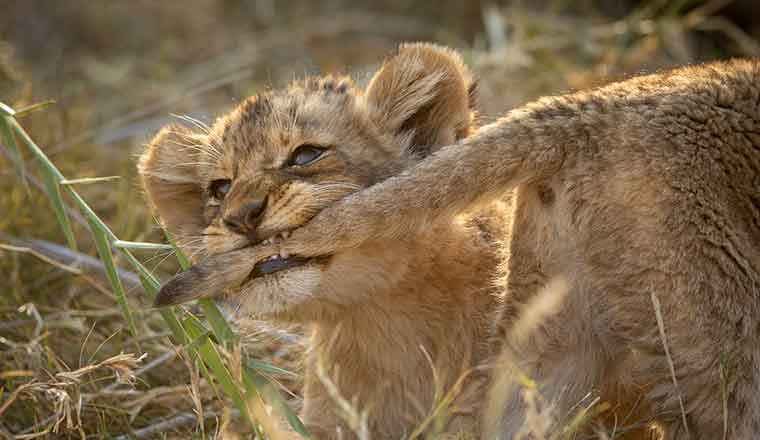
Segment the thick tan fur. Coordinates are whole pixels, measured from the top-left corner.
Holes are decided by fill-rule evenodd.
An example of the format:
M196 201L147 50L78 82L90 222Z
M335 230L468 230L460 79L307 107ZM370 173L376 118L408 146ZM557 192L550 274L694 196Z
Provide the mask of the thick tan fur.
M760 62L735 60L638 77L588 92L542 99L512 112L454 146L444 148L414 168L352 196L323 211L281 247L298 255L319 255L353 247L367 240L387 239L423 230L432 219L460 212L517 188L508 277L509 302L502 319L506 354L536 381L559 415L567 414L588 392L607 400L640 401L645 414L662 425L667 439L751 439L760 431L760 230ZM558 277L565 279L569 287L560 310L543 321L526 342L514 345L507 336L517 313L548 280ZM505 395L492 396L500 405L499 416L487 429L503 438L512 438L524 421L524 405L515 386ZM658 302L670 358L666 357L655 311ZM669 370L669 359L674 365L677 389Z
M453 390L457 397L447 418L453 430L478 431L474 411L484 396L482 372L475 370L488 356L487 342L499 306L492 280L498 260L495 241L502 218L486 229L486 216L435 220L411 235L399 235L392 240L370 241L306 265L251 280L247 278L256 262L274 253L250 246L302 226L322 209L421 160L442 145L450 144L468 135L473 123L472 105L475 87L465 66L453 51L429 45L406 45L380 69L363 93L346 78L311 78L282 91L265 93L251 98L209 128L193 120L196 130L175 126L164 128L146 149L140 161L140 173L149 199L164 225L199 264L164 287L157 303L170 304L225 291L217 300L242 325L250 317L311 324L313 331L306 370L303 417L316 439L347 438L354 436L316 372L320 363L345 399L369 413L369 434L376 439L399 439L409 434L435 408L437 394ZM288 158L303 144L325 148L323 156L309 166L291 166ZM228 178L232 184L222 199L211 194L212 182ZM258 217L245 216L253 202L265 206Z
M560 430L560 419L573 412L588 393L605 401L640 402L639 412L662 425L666 439L752 439L760 430L760 170L760 62L737 60L690 67L635 78L587 92L546 98L518 109L453 146L444 147L413 168L348 197L322 211L277 248L301 256L335 254L368 243L418 235L436 221L465 211L517 188L508 277L509 300L503 316L504 356L536 381L557 418L550 430ZM519 342L511 339L511 326L542 285L559 278L568 285L559 308ZM512 438L525 422L525 406L518 386L495 387L496 416L487 421L488 438ZM257 247L248 252L253 255L274 247ZM508 367L496 367L495 382ZM672 360L677 388L668 366ZM656 314L662 317L663 340Z

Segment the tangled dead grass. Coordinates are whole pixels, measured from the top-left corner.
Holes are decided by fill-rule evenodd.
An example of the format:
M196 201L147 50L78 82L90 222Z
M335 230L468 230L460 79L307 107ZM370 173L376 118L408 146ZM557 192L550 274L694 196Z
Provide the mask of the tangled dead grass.
M446 2L405 9L398 6L338 3L321 11L309 2L294 2L286 11L274 2L218 2L199 0L190 8L173 3L138 2L131 6L90 6L89 2L73 1L65 8L47 6L38 1L18 2L0 20L0 99L18 108L55 97L59 104L25 116L23 123L68 177L120 176L124 178L80 187L83 195L124 240L160 241L161 237L134 186L132 153L172 113L186 113L204 120L269 84L277 86L305 73L349 68L359 79L402 40L433 40L461 48L481 79L482 122L536 96L593 86L635 72L733 55L760 56L760 44L747 32L722 15L729 2L644 2L616 18L590 6L521 6L485 7L476 1L467 6ZM137 336L130 335L98 261L86 256L93 254L84 219L72 211L75 232L85 246L80 255L57 244L63 241L37 175L29 174L26 186L20 184L5 156L0 158L0 234L0 438L110 438L125 434L137 438L235 437L238 415L205 379L189 356L169 342L167 329L157 313L147 308L138 279L124 269L121 275L136 317ZM270 371L295 409L299 406L299 360L304 345L301 329L272 329L262 323L260 330L243 336L240 350L291 372ZM530 386L524 386L525 402L533 403L526 429L541 432L548 411ZM168 253L146 251L140 258L163 277L179 269ZM363 413L336 389L334 398L341 402L361 439ZM258 420L267 420L272 409L253 405Z
M88 396L82 394L81 387L83 381L92 377L105 376L97 373L107 372L106 376L115 375L115 382L101 391L107 392L121 384L134 385L136 378L134 370L147 355L143 354L139 358L132 354L126 354L122 353L97 363L88 365L73 371L60 371L54 374L49 380L44 382L35 380L24 383L16 388L0 407L0 417L18 399L26 398L35 403L42 401L48 402L52 408L51 420L45 429L34 434L58 433L61 425L65 421L65 430L77 430L85 438L81 417L82 407L85 400L89 401ZM29 371L4 371L4 378L28 375Z

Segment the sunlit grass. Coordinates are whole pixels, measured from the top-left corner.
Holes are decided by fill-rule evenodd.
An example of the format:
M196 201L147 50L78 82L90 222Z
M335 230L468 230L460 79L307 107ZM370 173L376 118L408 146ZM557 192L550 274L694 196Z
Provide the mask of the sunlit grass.
M8 149L0 153L0 320L0 407L0 438L6 429L14 435L33 435L50 428L55 401L40 393L59 392L54 388L24 386L106 361L124 350L150 353L138 371L136 388L114 390L105 370L92 370L78 386L83 396L81 426L68 429L62 423L58 437L79 438L82 430L88 437L109 438L120 435L152 439L160 432L170 438L210 437L208 414L215 413L213 425L222 431L226 419L244 419L239 410L226 415L214 397L227 394L206 362L180 362L175 348L186 358L204 359L197 351L208 348L212 361L218 356L243 400L258 394L295 427L299 422L268 377L277 374L297 397L301 385L296 376L282 367L298 372L299 343L278 341L261 343L232 333L208 302L198 304L205 318L194 339L187 328L195 323L184 310L156 311L134 307L138 281L122 280L127 303L118 302L117 291L72 261L41 259L38 249L12 239L42 239L80 249L80 256L94 249L87 212L94 212L115 266L122 270L131 265L140 276L147 299L158 289L158 269L172 270L179 264L150 221L132 178L134 163L129 161L131 150L171 112L197 112L205 117L266 86L278 86L315 69L359 70L382 59L402 39L429 39L461 49L481 81L482 123L537 96L591 87L634 72L722 57L759 54L758 43L719 15L725 1L644 1L627 17L611 20L590 4L559 1L546 8L521 2L476 11L488 25L478 35L459 33L450 24L469 20L450 11L468 2L433 2L431 7L444 12L451 22L438 22L431 13L413 19L420 26L408 26L403 15L384 15L386 2L352 3L350 16L329 12L279 21L275 16L253 29L249 13L229 13L239 2L197 2L190 8L175 2L110 5L107 9L79 0L59 8L60 22L40 9L37 23L53 35L67 34L65 51L55 38L22 56L23 37L38 38L37 29L21 29L14 41L0 41L0 98L18 108L0 104L0 143ZM68 179L44 172L49 161L38 161L12 123L20 121ZM208 407L200 412L185 388L197 373L210 379L196 386ZM738 48L730 53L719 52L715 45L694 38L708 33ZM239 336L256 358L234 359ZM185 414L190 421L167 429L162 423ZM226 32L197 32L206 20ZM8 30L19 17L8 12L0 20ZM67 63L45 58L47 51L60 50ZM18 46L17 57L5 57L4 45ZM278 351L276 366L259 359ZM33 104L54 95L61 103L46 110L51 101ZM580 14L564 14L562 5L580 8ZM47 195L67 203L63 206L49 205ZM126 14L138 25L122 29ZM275 9L282 14L306 1ZM534 385L525 379L518 383L532 393ZM256 405L247 405L243 414L257 414ZM349 2L333 2L333 8L343 8ZM124 310L131 311L133 327L125 317ZM151 20L172 26L151 27ZM431 409L431 418L437 419L438 407ZM89 210L78 205L86 199ZM8 67L17 73L7 77Z
M28 171L22 159L21 145L29 150L36 159L45 184L46 193L70 249L76 249L77 243L62 193L66 193L87 220L100 258L104 266L109 283L118 303L124 319L133 337L138 335L134 314L126 298L126 293L114 261L113 248L117 249L139 274L146 294L151 298L155 297L160 286L159 280L131 253L129 249L166 249L171 247L161 244L121 241L72 186L72 182L95 184L104 179L67 180L53 163L29 136L15 118L16 112L7 105L0 103L0 129L19 176L22 180ZM305 437L309 436L304 426L283 400L269 380L257 371L256 366L268 366L263 362L249 363L242 367L230 366L219 350L229 350L235 342L235 335L211 299L200 303L207 321L211 327L211 331L193 314L181 308L163 309L159 311L172 335L174 342L183 346L192 356L202 361L202 369L210 383L215 381L255 432L260 432L264 423L256 420L252 404L261 399L265 399L281 413L295 431ZM187 269L189 263L177 248L173 248L181 265ZM231 372L237 368L242 372L240 378L235 378ZM139 342L135 342L135 349L140 350Z

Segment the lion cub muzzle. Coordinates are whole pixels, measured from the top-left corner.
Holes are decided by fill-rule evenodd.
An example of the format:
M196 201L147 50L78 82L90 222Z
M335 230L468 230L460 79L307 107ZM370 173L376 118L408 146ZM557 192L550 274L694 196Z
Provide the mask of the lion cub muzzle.
M256 229L262 214L266 208L268 197L261 199L253 199L244 204L238 209L226 213L223 219L223 223L227 228L236 233L247 236L255 240Z

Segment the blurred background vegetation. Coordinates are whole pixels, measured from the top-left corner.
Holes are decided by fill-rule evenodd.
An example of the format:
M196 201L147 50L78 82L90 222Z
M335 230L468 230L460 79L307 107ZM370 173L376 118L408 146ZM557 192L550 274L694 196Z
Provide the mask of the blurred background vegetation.
M691 0L474 1L332 0L202 0L170 1L6 0L0 15L0 100L17 109L45 100L55 100L55 104L22 117L21 122L68 178L120 175L121 179L78 188L86 199L123 240L162 241L161 234L146 209L135 179L135 156L160 126L177 119L171 114L187 114L206 122L262 89L282 86L299 76L337 72L351 74L361 85L400 41L434 41L459 49L480 79L482 123L535 97L591 87L638 73L721 58L760 55L760 5L754 0L695 1ZM127 433L139 438L187 438L219 435L234 416L168 341L163 322L147 306L139 288L126 277L131 302L138 314L139 340L126 332L116 302L96 264L76 274L66 266L73 256L54 246L65 242L40 187L39 175L30 174L26 188L16 176L6 155L0 154L0 438L44 432L57 426L56 432L44 435L63 438L110 438ZM298 373L302 344L298 329L276 330L264 326L245 337L247 352ZM146 251L141 256L163 278L177 270L173 257ZM299 403L299 379L294 375L273 373L286 390L295 409ZM96 255L82 218L73 216L82 254ZM140 363L113 357L122 352L149 355ZM57 373L74 371L78 380L59 384ZM115 382L116 378L133 379L132 384Z

